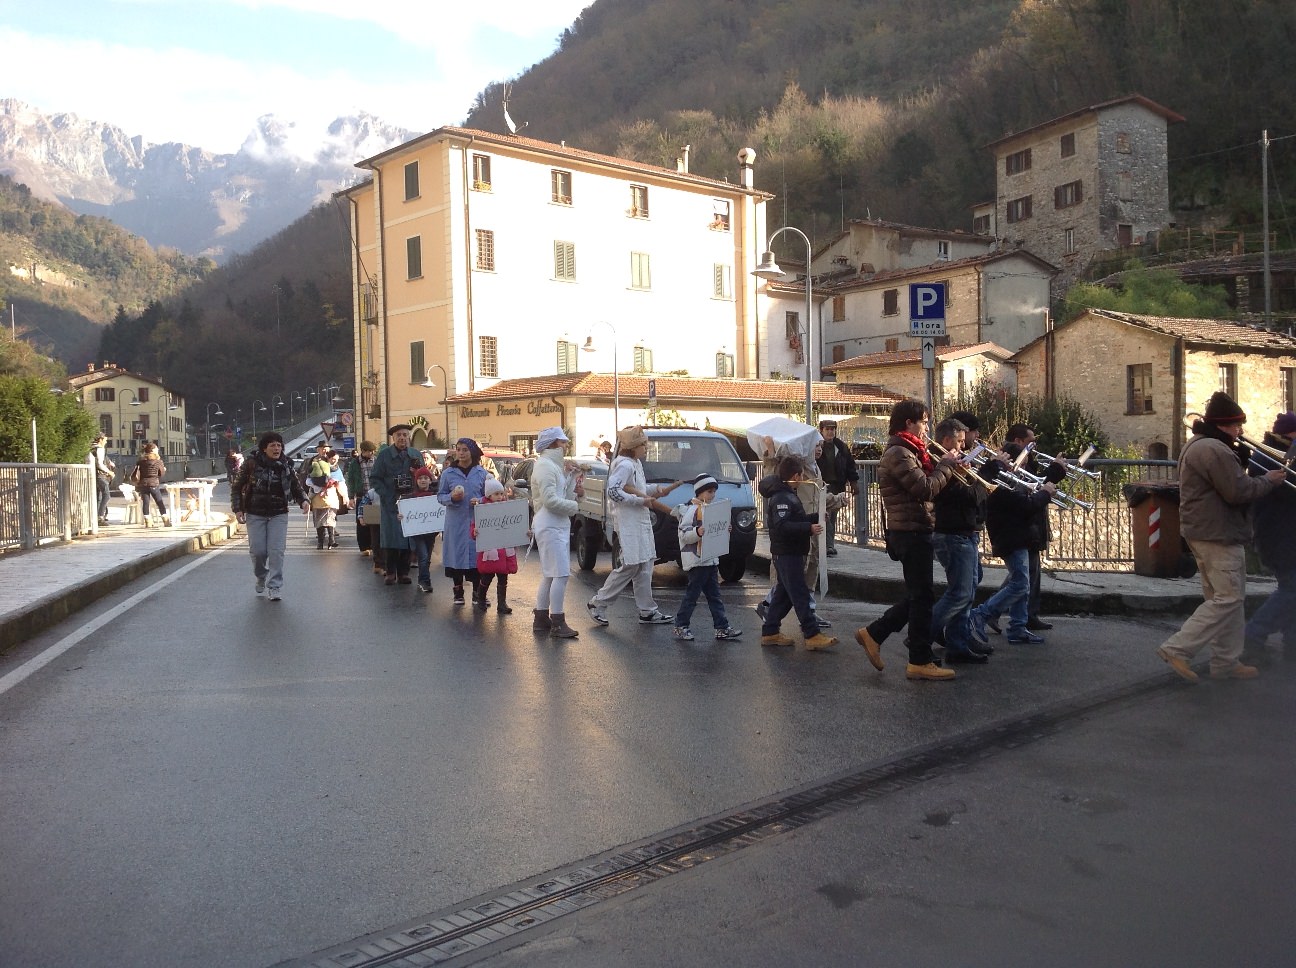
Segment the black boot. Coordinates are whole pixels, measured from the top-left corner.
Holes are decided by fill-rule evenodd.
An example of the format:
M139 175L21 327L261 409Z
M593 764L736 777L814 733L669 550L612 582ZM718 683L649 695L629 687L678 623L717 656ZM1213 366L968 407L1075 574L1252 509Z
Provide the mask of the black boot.
M473 590L473 602L475 607L483 611L489 610L490 604L487 597L489 588L489 576L486 580L474 583Z
M497 611L501 614L511 614L513 610L507 603L507 575L501 574L499 577L497 591Z
M464 594L464 587L462 582L456 582L453 587L453 603L457 605L461 605L465 603Z
M317 527L317 550L323 550L325 543L326 528L322 527Z
M328 548L335 549L339 547L337 539L337 531L335 527L329 527L327 531L328 542L327 543Z

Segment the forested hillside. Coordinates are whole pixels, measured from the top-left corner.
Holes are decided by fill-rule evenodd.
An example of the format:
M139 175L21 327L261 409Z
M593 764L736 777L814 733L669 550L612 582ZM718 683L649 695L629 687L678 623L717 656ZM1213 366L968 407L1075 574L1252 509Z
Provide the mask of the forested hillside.
M747 144L758 149L756 185L778 195L775 214L819 236L837 231L843 218L870 215L916 224L966 228L969 206L993 196L994 174L986 143L1079 107L1137 91L1186 116L1171 129L1172 199L1187 222L1208 211L1220 220L1245 224L1258 216L1259 134L1296 134L1296 84L1288 67L1296 42L1296 4L1279 0L984 0L974 3L919 0L597 0L562 37L562 49L511 83L509 111L532 135L671 166L679 145L692 144L693 171L718 177L733 173L735 151ZM501 84L480 93L467 124L503 132ZM1296 184L1296 151L1284 144L1273 156L1277 186ZM1287 234L1285 212L1277 226Z

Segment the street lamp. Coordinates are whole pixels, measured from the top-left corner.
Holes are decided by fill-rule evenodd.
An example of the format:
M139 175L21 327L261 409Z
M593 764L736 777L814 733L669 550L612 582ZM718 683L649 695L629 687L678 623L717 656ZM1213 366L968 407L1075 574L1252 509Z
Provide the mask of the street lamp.
M253 400L252 415L252 438L255 443L258 439L256 429L256 414L259 412L265 413L267 409L264 403L259 398Z
M166 393L167 405L163 411L161 396L158 398L159 408L158 415L159 419L158 424L159 444L163 445L165 440L164 452L170 454L171 435L170 428L165 424L166 419L165 412L179 410L179 406L170 394Z
M277 408L285 404L281 394L276 394L272 396L271 406L272 414L271 419L272 429L276 427L277 419Z
M308 413L312 411L309 410L309 403L311 395L315 395L316 401L316 409L318 410L320 403L319 395L314 388L308 387L306 390L306 404L308 408Z
M324 398L324 393L328 392L330 395L329 399L332 404L337 405L345 402L345 397L341 395L341 388L339 384L335 383L322 385L317 388L321 402Z
M289 420L290 426L293 422L293 404L298 400L302 400L303 404L303 420L306 415L306 400L299 394L294 391L289 401L289 410L290 408Z
M615 327L609 322L604 320L597 320L594 325L602 325L608 327L612 335L613 364L614 402L614 429L613 438L620 429L619 418L619 379L617 353L617 335ZM595 352L597 348L594 343L592 335L588 335L581 349L586 352Z
M125 422L122 417L121 402L121 394L130 393L132 397L131 406L136 407L142 406L135 392L128 389L123 389L118 392L119 429L121 429L122 439L134 440L133 430L128 434Z
M213 414L212 407L216 407L214 415L224 415L219 403L208 403L206 410L206 424L207 456L210 460L212 456L212 445L211 447L212 436L210 419Z
M805 422L813 426L812 379L812 353L813 345L812 310L813 312L811 273L812 249L810 241L803 231L791 226L784 226L770 235L767 244L772 247L773 240L786 231L799 235L806 245L805 284L806 306L805 339L806 377ZM760 265L751 274L766 280L777 280L784 274L776 262L772 251L768 250L763 253Z
M425 379L421 385L428 388L433 388L437 385L431 380L430 375L432 369L439 369L445 382L446 394L448 398L448 375L444 367L438 364L433 364L428 366L425 372ZM448 405L445 399L441 401L444 410L445 424L445 443L448 448L450 446L449 435L449 416Z

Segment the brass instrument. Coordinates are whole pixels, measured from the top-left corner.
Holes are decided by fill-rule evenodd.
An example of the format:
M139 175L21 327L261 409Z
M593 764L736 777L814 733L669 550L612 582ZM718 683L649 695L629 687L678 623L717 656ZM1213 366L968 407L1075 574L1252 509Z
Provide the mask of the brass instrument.
M997 472L996 483L1000 486L1004 486L1027 493L1032 493L1040 488L1045 482L1045 478L1027 471L1021 466L1033 450L1023 447L1021 454L1008 465L1007 470ZM1050 498L1050 503L1062 509L1073 511L1077 509L1090 510L1095 506L1059 489ZM1004 460L982 445L968 455L971 461L979 467L989 460Z
M975 466L968 463L966 455L956 455L959 459L953 466L954 472L966 483L970 485L976 483L989 493L997 489L997 484L983 479L976 473ZM929 451L935 454L938 458L942 458L950 452L929 436L924 436L924 440Z
M1096 451L1096 447L1089 445L1073 463L1064 457L1048 455L1036 449L1032 442L1028 447L1035 455L1039 459L1047 464L1060 463L1066 467L1066 474L1069 479L1077 482L1085 479L1097 481L1101 479L1101 473L1087 470L1083 467Z

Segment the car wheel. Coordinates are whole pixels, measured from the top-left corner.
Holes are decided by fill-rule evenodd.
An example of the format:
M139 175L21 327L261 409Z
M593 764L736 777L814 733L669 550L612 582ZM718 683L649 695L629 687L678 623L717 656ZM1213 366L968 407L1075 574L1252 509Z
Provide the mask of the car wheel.
M718 566L719 575L726 582L736 583L746 574L748 557L736 554L730 554L721 557Z
M603 541L603 536L600 530L592 533L588 533L582 536L582 543L580 549L578 563L582 571L592 571L595 567Z

